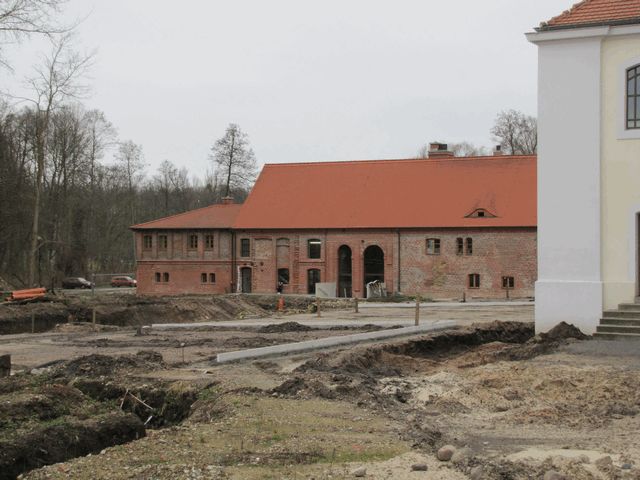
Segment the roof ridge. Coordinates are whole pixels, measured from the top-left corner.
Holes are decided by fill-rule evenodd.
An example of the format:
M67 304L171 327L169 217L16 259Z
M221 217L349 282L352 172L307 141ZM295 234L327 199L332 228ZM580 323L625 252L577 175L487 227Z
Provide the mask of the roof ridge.
M242 204L231 203L233 204L212 204L207 206L189 210L175 214L140 223L133 225L128 228L135 228L140 227L154 223L178 217L214 207L222 207L237 206L241 206Z
M266 163L263 167L305 166L326 165L341 165L361 163L385 163L408 162L425 162L434 163L453 162L475 160L480 160L484 161L491 160L526 159L537 158L535 153L530 155L486 155L457 157L423 158L377 159L343 160L319 161L280 163Z

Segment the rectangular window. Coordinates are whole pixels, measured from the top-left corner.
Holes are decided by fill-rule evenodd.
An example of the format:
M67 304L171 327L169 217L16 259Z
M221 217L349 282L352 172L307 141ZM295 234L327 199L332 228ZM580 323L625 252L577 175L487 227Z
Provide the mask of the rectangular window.
M163 282L169 282L169 274L168 272L164 272L163 275Z
M162 279L161 274L160 272L155 272L155 282L161 282Z
M209 276L209 283L215 283L215 273L210 273Z
M480 288L480 275L478 274L471 274L468 276L469 288Z
M502 288L507 289L513 289L515 286L515 280L513 276L503 276L502 279Z
M190 236L189 234L188 248L193 250L198 248L198 234L191 234Z
M456 241L456 254L459 255L463 255L464 253L464 243L463 238L457 238Z
M161 250L167 250L168 246L168 236L163 234L162 235L158 235L158 249Z
M244 238L242 240L241 238L240 252L240 256L243 257L249 257L250 255L250 239Z
M207 283L207 273L201 273L201 283Z
M640 129L640 64L627 70L627 87L626 124L627 129Z
M208 235L205 235L205 249L210 250L214 248L214 235L210 234L206 234Z
M285 268L280 268L282 269L278 269L278 283L289 284L289 278L290 280L289 273L289 269Z
M439 255L440 253L440 239L436 238L431 238L426 240L426 250L428 255Z
M321 240L317 239L312 239L308 240L308 258L311 259L320 259L321 257Z
M472 238L466 238L466 254L468 255L472 255L473 253L473 242Z
M144 250L148 250L152 249L152 235L144 235L143 238L143 248Z

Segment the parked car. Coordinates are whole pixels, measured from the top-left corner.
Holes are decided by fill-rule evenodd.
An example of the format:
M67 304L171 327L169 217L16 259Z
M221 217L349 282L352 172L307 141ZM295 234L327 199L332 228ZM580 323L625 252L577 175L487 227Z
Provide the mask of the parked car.
M85 289L90 289L94 287L94 284L82 277L69 277L62 280L62 289L74 289L78 288Z
M118 277L113 277L111 280L111 286L114 287L136 287L138 282L134 279L128 276L116 276Z

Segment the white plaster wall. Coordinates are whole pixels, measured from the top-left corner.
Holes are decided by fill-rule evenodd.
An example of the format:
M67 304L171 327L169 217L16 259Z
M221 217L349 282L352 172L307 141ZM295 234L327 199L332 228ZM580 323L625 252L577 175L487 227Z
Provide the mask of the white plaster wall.
M538 159L538 280L536 284L536 331L545 331L562 321L573 323L585 332L594 332L602 313L600 222L600 81L601 37L540 41L534 34L528 38L539 46L539 89L538 114L539 136Z
M636 215L640 210L640 130L624 130L625 107L626 69L640 63L640 33L620 36L609 36L604 39L602 49L602 157L601 161L602 181L602 267L604 287L604 309L616 309L619 303L633 302L637 292L636 285L636 277L638 268L637 249Z

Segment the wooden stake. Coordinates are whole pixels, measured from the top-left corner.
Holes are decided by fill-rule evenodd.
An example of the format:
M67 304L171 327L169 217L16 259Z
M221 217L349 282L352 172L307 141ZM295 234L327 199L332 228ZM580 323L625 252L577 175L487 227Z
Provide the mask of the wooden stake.
M321 302L320 297L316 297L317 313L317 317L321 317Z
M359 300L356 296L354 299L355 307L355 313L359 313Z
M419 325L420 317L420 295L416 296L415 316L415 326L417 326Z

